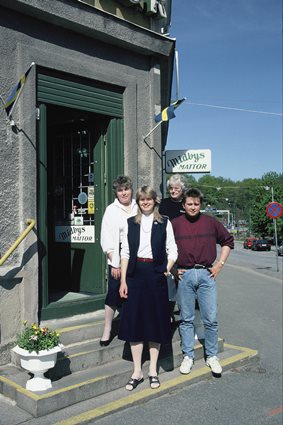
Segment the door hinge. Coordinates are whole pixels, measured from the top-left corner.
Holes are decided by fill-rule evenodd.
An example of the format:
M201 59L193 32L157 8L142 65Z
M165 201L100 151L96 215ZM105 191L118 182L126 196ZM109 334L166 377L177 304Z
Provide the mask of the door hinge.
M38 108L36 108L36 120L40 120L40 109Z

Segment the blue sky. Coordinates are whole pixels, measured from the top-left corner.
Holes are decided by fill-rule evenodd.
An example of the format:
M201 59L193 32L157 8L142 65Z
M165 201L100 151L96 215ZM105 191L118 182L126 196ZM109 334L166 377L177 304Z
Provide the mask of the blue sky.
M282 172L282 116L276 115L245 112L194 105L189 102L282 114L282 41L281 28L282 11L281 0L173 0L170 36L177 39L176 45L179 53L179 96L188 98L176 111L176 118L169 121L169 131L166 150L193 149L212 149L212 170L211 175L240 180L251 177L259 178L268 171ZM176 99L176 84L173 84L172 101ZM198 174L193 175L198 178Z

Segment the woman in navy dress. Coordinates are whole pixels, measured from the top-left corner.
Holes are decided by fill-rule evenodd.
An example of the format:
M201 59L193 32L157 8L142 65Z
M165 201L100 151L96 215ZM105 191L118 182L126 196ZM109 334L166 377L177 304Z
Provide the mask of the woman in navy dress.
M158 388L160 384L157 374L157 362L161 345L171 342L171 329L167 282L166 277L169 273L177 258L177 248L174 237L172 226L168 218L160 215L158 210L160 201L155 191L150 186L144 186L137 191L136 200L138 207L137 215L128 219L128 224L122 244L121 257L121 275L120 296L125 299L122 308L118 338L130 343L134 366L133 374L126 386L127 390L131 391L144 380L141 363L144 342L148 342L150 358L149 373L149 380L151 388Z

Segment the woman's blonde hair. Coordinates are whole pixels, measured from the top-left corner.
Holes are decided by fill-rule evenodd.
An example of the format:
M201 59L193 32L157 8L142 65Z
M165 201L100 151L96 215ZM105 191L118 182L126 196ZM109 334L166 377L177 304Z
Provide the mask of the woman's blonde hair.
M155 204L153 209L153 213L154 221L161 223L163 222L163 218L159 212L160 199L157 194L155 190L151 187L146 185L137 189L136 196L136 202L138 206L138 209L137 214L135 217L135 223L140 224L141 222L142 212L140 208L139 203L140 198L145 197L151 198L154 200Z

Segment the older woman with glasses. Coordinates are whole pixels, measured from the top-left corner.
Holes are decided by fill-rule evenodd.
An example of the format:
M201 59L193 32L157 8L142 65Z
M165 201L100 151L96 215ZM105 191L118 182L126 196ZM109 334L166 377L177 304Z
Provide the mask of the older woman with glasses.
M169 197L162 199L159 210L160 214L168 216L170 220L171 220L185 213L182 203L183 195L186 188L185 180L182 176L178 174L174 174L169 178L167 182L167 186L169 193Z

